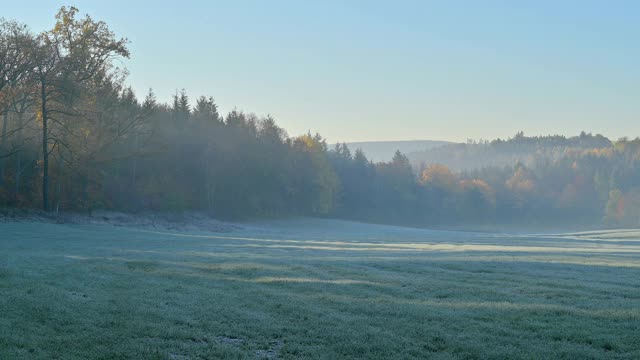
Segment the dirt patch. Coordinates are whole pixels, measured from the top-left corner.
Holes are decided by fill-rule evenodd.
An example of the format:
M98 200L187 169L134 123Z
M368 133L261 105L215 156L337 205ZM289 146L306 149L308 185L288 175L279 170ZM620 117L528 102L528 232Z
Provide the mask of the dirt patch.
M234 338L222 336L219 336L215 339L220 343L227 344L236 346L240 346L244 341L243 339L238 338Z
M256 353L256 357L259 359L278 359L280 350L281 350L284 345L283 341L277 340L272 342L270 348L266 350L257 350Z
M79 301L89 301L90 299L88 295L84 293L76 292L68 292L69 299L70 298Z

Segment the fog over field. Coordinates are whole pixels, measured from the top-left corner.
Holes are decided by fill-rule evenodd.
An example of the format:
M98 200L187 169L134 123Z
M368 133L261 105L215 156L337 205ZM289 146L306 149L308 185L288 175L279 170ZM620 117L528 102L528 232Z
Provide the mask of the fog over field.
M462 143L428 140L341 142L331 144L320 132L292 133L280 123L290 124L292 118L279 119L264 109L244 110L236 104L221 103L210 93L193 94L188 88L176 88L169 98L150 89L137 93L127 77L130 71L120 65L135 58L131 42L105 23L71 6L62 6L52 19L53 26L36 32L20 19L0 19L0 213L40 210L53 216L109 210L130 213L165 213L202 212L216 219L239 220L308 216L430 228L578 228L640 228L640 139L630 134L616 139L581 127L588 125L580 122L566 136L549 132L530 136L521 130L508 137L474 140ZM395 129L413 129L423 124L398 112L383 122L370 122L368 127L387 133ZM348 128L361 117L351 114L331 130L343 130L344 138L356 137ZM307 119L332 108L331 104L308 113L296 111L295 122L311 125ZM200 84L211 84L213 92L215 81L198 77ZM224 72L213 63L206 66ZM466 135L464 127L455 137ZM223 113L221 106L232 109Z
M55 0L11 1L0 6L0 359L136 359L187 360L230 359L640 359L640 130L639 3L515 1L511 2L349 1L84 1L82 10Z
M544 235L479 233L423 230L331 220L299 219L246 223L230 232L177 231L114 227L109 225L69 225L17 222L0 224L3 236L0 249L0 358L69 359L106 358L207 359L214 358L319 358L548 359L637 359L640 355L640 239L637 231L614 231Z

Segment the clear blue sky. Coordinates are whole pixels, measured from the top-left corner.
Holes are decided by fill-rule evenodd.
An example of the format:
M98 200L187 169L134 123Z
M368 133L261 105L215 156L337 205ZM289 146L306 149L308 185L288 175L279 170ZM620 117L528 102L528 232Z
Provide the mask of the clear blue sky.
M272 114L291 135L317 130L331 141L427 139L454 140L507 137L522 129L527 134L577 134L581 129L614 137L640 135L640 1L631 1L309 1L120 1L76 1L71 3L48 0L0 0L0 16L25 22L36 32L51 27L55 10L65 3L108 23L117 34L129 38L132 58L123 63L130 72L129 82L141 98L151 86L161 100L168 100L176 89L186 88L190 96L212 95L225 113L235 107L261 115Z

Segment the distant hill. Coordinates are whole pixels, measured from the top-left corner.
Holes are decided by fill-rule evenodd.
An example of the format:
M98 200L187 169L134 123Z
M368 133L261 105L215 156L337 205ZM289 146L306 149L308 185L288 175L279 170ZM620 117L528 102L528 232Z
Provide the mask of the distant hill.
M409 140L405 141L381 141L357 142L347 143L349 148L353 153L357 148L362 149L368 159L377 162L387 161L391 160L395 152L398 150L405 154L424 151L436 147L454 143L446 141L424 140Z
M413 167L417 169L423 164L443 164L455 171L475 170L487 167L502 167L506 165L514 165L519 162L529 166L534 166L538 160L557 160L561 158L568 152L608 148L612 146L611 140L599 134L594 135L583 132L579 136L568 137L557 135L527 137L521 132L506 140L497 139L490 142L448 144L440 147L406 153Z

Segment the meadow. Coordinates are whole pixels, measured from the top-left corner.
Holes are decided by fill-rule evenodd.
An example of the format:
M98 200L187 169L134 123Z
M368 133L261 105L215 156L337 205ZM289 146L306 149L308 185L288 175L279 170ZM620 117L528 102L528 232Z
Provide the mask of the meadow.
M298 219L247 223L229 232L150 230L102 225L73 225L27 222L0 223L0 359L301 359L640 359L640 231L626 230L554 234L501 234L426 230L321 219Z

